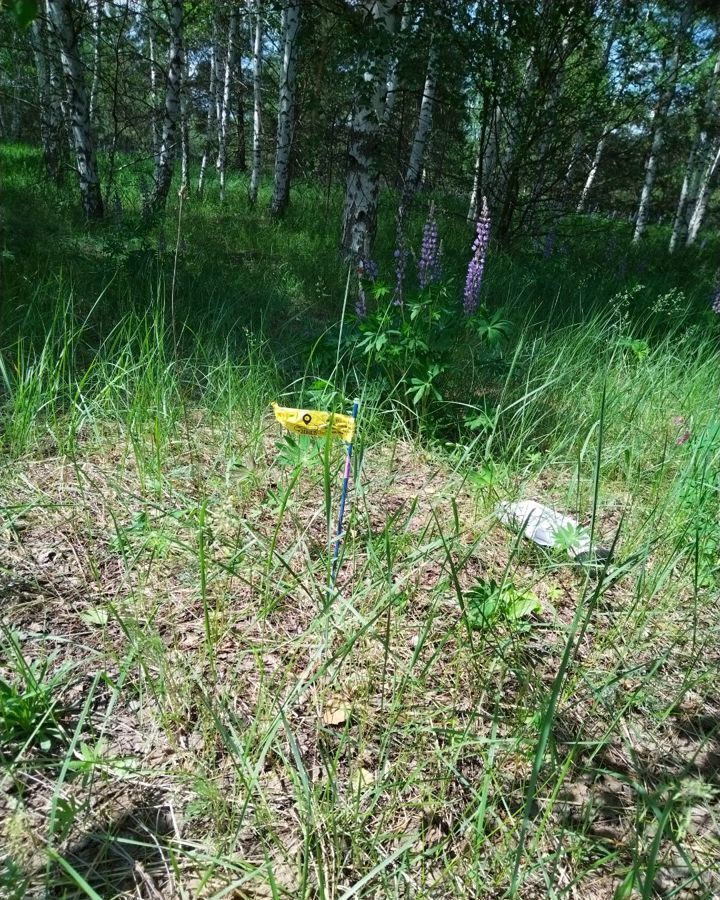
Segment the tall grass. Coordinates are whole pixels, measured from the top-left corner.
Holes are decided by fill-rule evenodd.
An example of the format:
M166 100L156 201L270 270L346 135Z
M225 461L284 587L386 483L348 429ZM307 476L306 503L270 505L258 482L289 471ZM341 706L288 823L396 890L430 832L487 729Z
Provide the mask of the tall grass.
M650 249L642 289L603 268L600 235L568 231L569 251L548 263L525 247L493 260L487 283L488 303L504 306L515 327L501 351L479 364L455 401L415 415L340 344L337 323L348 275L334 253L332 220L306 216L324 198L301 189L287 223L272 223L258 210L238 217L239 181L224 208L192 201L183 212L174 325L169 301L174 247L162 247L162 223L142 223L136 187L121 184L124 219L95 230L63 226L65 206L48 214L57 245L29 252L33 223L5 237L8 296L0 348L1 544L0 719L5 860L2 886L7 895L100 896L442 897L713 896L717 891L717 696L713 661L717 640L720 426L717 415L717 327L699 308L709 282L709 262L685 259L671 271ZM266 412L272 398L344 407L355 393L363 397L338 592L327 604L327 578L342 447L283 438ZM605 570L588 571L500 529L492 513L498 498L535 497L577 516L615 555ZM520 623L503 614L479 627L472 610L480 587L536 596L543 610ZM28 188L38 160L24 148L1 149L13 165L7 204L16 221L21 197L40 207L49 200ZM447 200L448 270L460 283L464 227ZM387 266L392 248L389 229L378 245Z

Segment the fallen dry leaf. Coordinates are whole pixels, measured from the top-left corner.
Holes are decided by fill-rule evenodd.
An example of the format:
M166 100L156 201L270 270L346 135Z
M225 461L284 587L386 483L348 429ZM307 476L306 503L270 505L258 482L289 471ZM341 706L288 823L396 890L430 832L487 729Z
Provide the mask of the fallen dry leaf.
M323 712L322 719L324 724L336 726L345 724L350 718L352 711L350 704L345 701L337 701L329 704Z
M375 782L376 777L375 773L363 767L360 767L354 771L351 777L351 785L354 792L358 793L371 787Z

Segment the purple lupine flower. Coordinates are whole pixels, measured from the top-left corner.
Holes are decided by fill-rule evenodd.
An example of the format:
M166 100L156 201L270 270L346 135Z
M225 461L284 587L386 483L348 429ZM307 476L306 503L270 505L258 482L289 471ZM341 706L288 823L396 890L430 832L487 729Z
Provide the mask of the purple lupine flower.
M361 281L358 287L358 292L355 304L355 311L358 318L365 318L367 314L367 298Z
M711 309L715 314L720 315L720 282L717 288L711 305Z
M396 281L393 296L393 305L402 307L404 300L404 287L405 271L408 254L408 252L404 245L399 245L394 252Z
M486 262L490 233L490 219L489 210L486 198L483 198L483 206L476 225L476 237L472 246L473 255L468 266L464 291L464 311L466 315L472 315L478 308L480 291Z
M434 215L434 208L431 207L424 227L420 255L418 263L418 282L421 289L439 281L442 273L440 257L440 248L437 225Z
M404 300L404 287L406 266L408 255L408 251L405 245L405 241L401 214L398 219L396 230L396 248L394 252L395 268L395 286L393 296L393 305L402 307Z
M368 280L372 282L376 279L379 271L377 263L368 257L360 257L357 262L356 267L359 278Z
M356 264L356 270L358 278L358 292L355 305L355 309L356 315L360 318L365 318L367 314L367 298L364 283L366 281L372 282L377 278L378 272L378 264L368 257L358 257Z

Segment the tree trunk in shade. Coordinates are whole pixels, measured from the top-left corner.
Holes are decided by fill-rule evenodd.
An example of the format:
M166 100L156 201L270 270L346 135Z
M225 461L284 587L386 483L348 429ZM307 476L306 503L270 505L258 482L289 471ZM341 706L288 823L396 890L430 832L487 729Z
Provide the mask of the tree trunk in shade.
M170 38L164 112L162 126L161 140L155 168L155 187L151 203L155 209L162 208L168 195L172 179L177 146L180 116L183 69L183 0L169 0L168 19Z
M295 114L298 44L298 36L300 24L300 0L285 0L283 11L284 53L280 83L273 196L271 204L271 213L276 216L282 215L288 205L290 189L290 166Z
M583 212L585 207L597 174L604 149L608 132L604 131L598 142L592 162L577 205L576 210L579 213Z
M218 153L216 163L216 169L218 176L220 188L220 199L223 203L225 199L227 146L228 128L230 115L232 79L235 63L237 41L238 19L235 9L231 14L229 23L226 58L223 76L223 88L221 97L220 112L218 120Z
M76 160L76 165L83 208L88 219L99 219L103 217L104 209L97 169L93 136L90 125L88 99L84 77L85 71L79 53L70 0L48 0L48 13L50 22L60 50L60 56L69 102L70 127Z
M262 110L261 105L262 49L263 29L261 0L251 0L252 8L255 18L253 49L253 137L252 168L248 196L251 204L256 204L260 184L262 165Z
M697 198L689 224L686 245L691 246L696 240L704 219L710 194L712 180L720 162L720 144L718 144L713 155L701 175L698 188Z
M95 0L95 8L93 14L93 52L92 75L89 103L89 115L91 124L94 119L97 102L100 74L100 58L101 34L103 11L103 0Z
M47 20L41 14L32 24L30 31L30 40L35 60L38 89L38 105L39 109L41 142L44 160L50 177L57 183L62 182L63 170L63 119L60 98L62 90L61 83L49 41Z
M216 60L218 56L217 39L217 30L214 24L210 54L209 86L208 93L208 107L207 111L205 143L200 165L200 169L198 181L198 195L202 197L204 189L207 167L213 144L213 137L216 109L216 95L218 88L216 75L217 73Z
M637 244L642 238L648 225L651 198L656 178L659 155L664 145L664 132L667 115L675 94L681 51L692 12L692 2L687 2L683 9L676 41L672 56L666 68L666 83L661 91L653 113L651 146L645 165L645 171L632 242Z
M190 140L188 106L188 97L189 69L187 55L184 55L183 71L181 93L181 151L182 155L181 170L181 188L185 193L189 189L190 167Z
M388 93L388 74L393 64L393 57L389 53L381 60L367 60L361 91L352 120L347 173L341 245L346 254L356 259L370 257L377 224L377 211L379 191L379 153L385 124ZM384 37L395 35L398 31L400 0L378 0L372 7L372 28L385 33Z
M709 194L709 187L715 168L713 164L715 153L708 129L717 121L719 103L718 90L720 79L720 54L718 54L706 98L699 132L690 152L678 202L669 248L671 254L681 242L693 243L703 219ZM694 235L690 237L690 225Z
M432 40L429 52L427 69L419 115L406 173L401 203L404 209L409 207L420 183L423 160L432 125L433 108L436 94L438 56L436 44Z

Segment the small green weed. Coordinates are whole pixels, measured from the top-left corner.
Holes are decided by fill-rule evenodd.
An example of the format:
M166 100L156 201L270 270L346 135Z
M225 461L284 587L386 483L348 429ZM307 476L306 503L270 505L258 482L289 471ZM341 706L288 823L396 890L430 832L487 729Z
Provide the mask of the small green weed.
M541 605L536 595L531 590L519 590L508 582L497 583L493 578L480 581L470 589L465 596L467 618L471 627L480 631L498 624L509 624L515 627L524 620L541 611Z
M0 677L0 749L17 748L28 744L36 747L45 752L51 749L52 745L63 738L63 731L57 717L57 685L51 681L44 681L41 674L39 678L32 680L21 689Z

